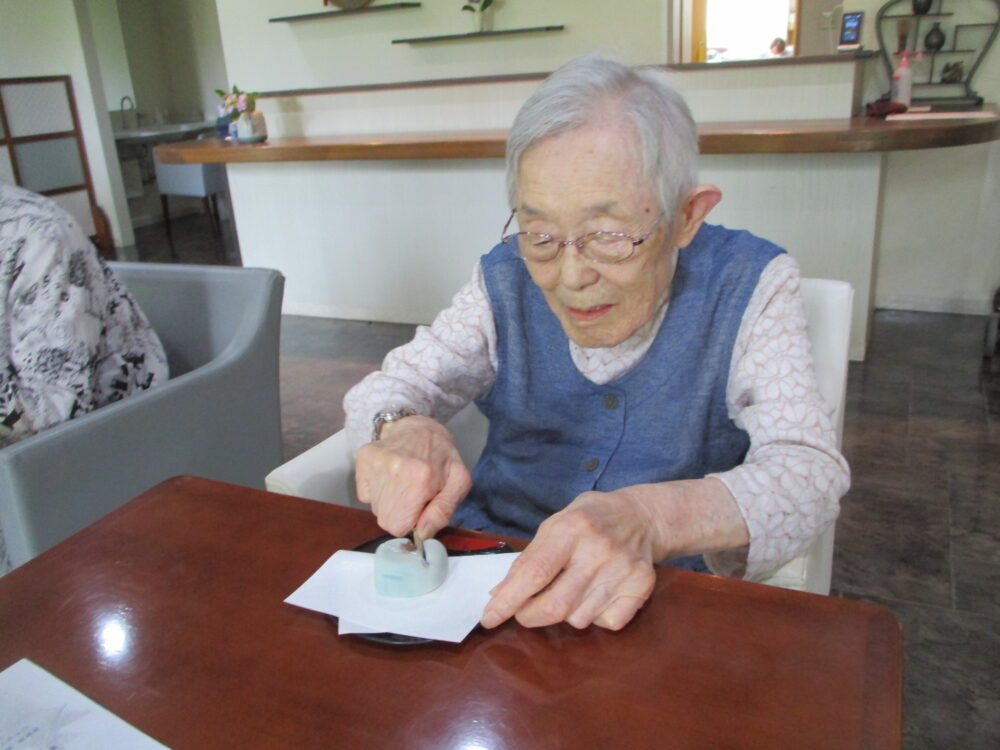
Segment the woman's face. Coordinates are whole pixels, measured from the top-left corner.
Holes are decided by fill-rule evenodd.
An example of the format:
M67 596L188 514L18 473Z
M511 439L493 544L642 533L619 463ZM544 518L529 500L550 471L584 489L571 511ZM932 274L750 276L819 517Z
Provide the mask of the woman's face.
M547 262L525 261L528 270L570 339L582 347L611 347L623 342L653 317L673 276L675 249L666 234L673 217L663 217L656 197L644 178L637 140L621 122L600 122L539 141L524 153L519 169L517 213L520 230L547 233L558 239L574 239L595 231L622 232L638 239L656 226L656 230L627 261L617 264L595 263L582 256L574 246L566 245L555 259Z

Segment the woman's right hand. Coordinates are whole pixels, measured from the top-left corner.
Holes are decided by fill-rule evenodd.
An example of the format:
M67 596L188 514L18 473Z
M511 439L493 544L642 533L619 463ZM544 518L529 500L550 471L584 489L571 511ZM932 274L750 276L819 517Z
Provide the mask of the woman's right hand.
M371 505L380 526L395 537L404 536L415 530L425 537L431 537L448 524L456 508L472 487L471 477L459 454L449 431L434 419L422 416L411 416L383 425L380 439L362 446L356 455L356 484L359 501Z

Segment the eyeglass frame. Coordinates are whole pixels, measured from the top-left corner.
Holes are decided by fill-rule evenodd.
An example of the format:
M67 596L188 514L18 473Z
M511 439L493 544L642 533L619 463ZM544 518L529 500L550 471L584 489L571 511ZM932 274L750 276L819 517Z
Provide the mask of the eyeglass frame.
M527 260L540 263L548 263L558 258L564 245L573 245L581 256L591 262L595 263L613 265L628 261L635 256L636 248L652 236L656 231L665 217L661 215L650 231L638 238L624 233L603 231L591 232L574 239L568 239L557 242L556 250L552 257L545 260L535 260L526 258L520 251L520 245L518 241L519 256ZM633 245L630 253L624 257L616 260L603 260L589 256L584 249L586 245L585 239L596 235L608 235L627 240ZM515 239L520 235L525 234L547 237L550 242L557 239L548 233L532 232L518 232L511 234L505 234L518 210L514 208L511 213L501 232L501 243L508 244L508 240Z

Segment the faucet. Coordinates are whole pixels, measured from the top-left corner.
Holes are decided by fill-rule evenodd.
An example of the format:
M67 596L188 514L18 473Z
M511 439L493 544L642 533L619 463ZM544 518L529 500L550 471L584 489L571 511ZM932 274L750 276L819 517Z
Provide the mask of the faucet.
M130 105L130 109L135 113L135 104L133 99L130 96L126 95L122 97L120 104L120 117L121 129L126 130L125 110L126 99ZM138 119L136 116L136 127L138 127Z

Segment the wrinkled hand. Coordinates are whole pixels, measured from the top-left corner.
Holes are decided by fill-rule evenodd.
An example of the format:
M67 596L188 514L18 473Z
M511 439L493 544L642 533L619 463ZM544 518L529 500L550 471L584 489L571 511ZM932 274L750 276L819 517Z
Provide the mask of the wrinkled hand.
M412 416L384 426L380 440L369 443L359 449L356 459L356 484L359 500L371 505L381 527L395 536L403 536L416 529L428 538L448 524L455 509L471 488L471 478L447 429L435 420L421 416Z
M624 627L650 596L655 585L653 522L644 506L616 493L586 492L541 525L534 539L513 564L506 578L494 589L492 599L484 611L482 624L489 629L514 616L522 626L539 627L565 621L578 629L594 624L614 631Z

